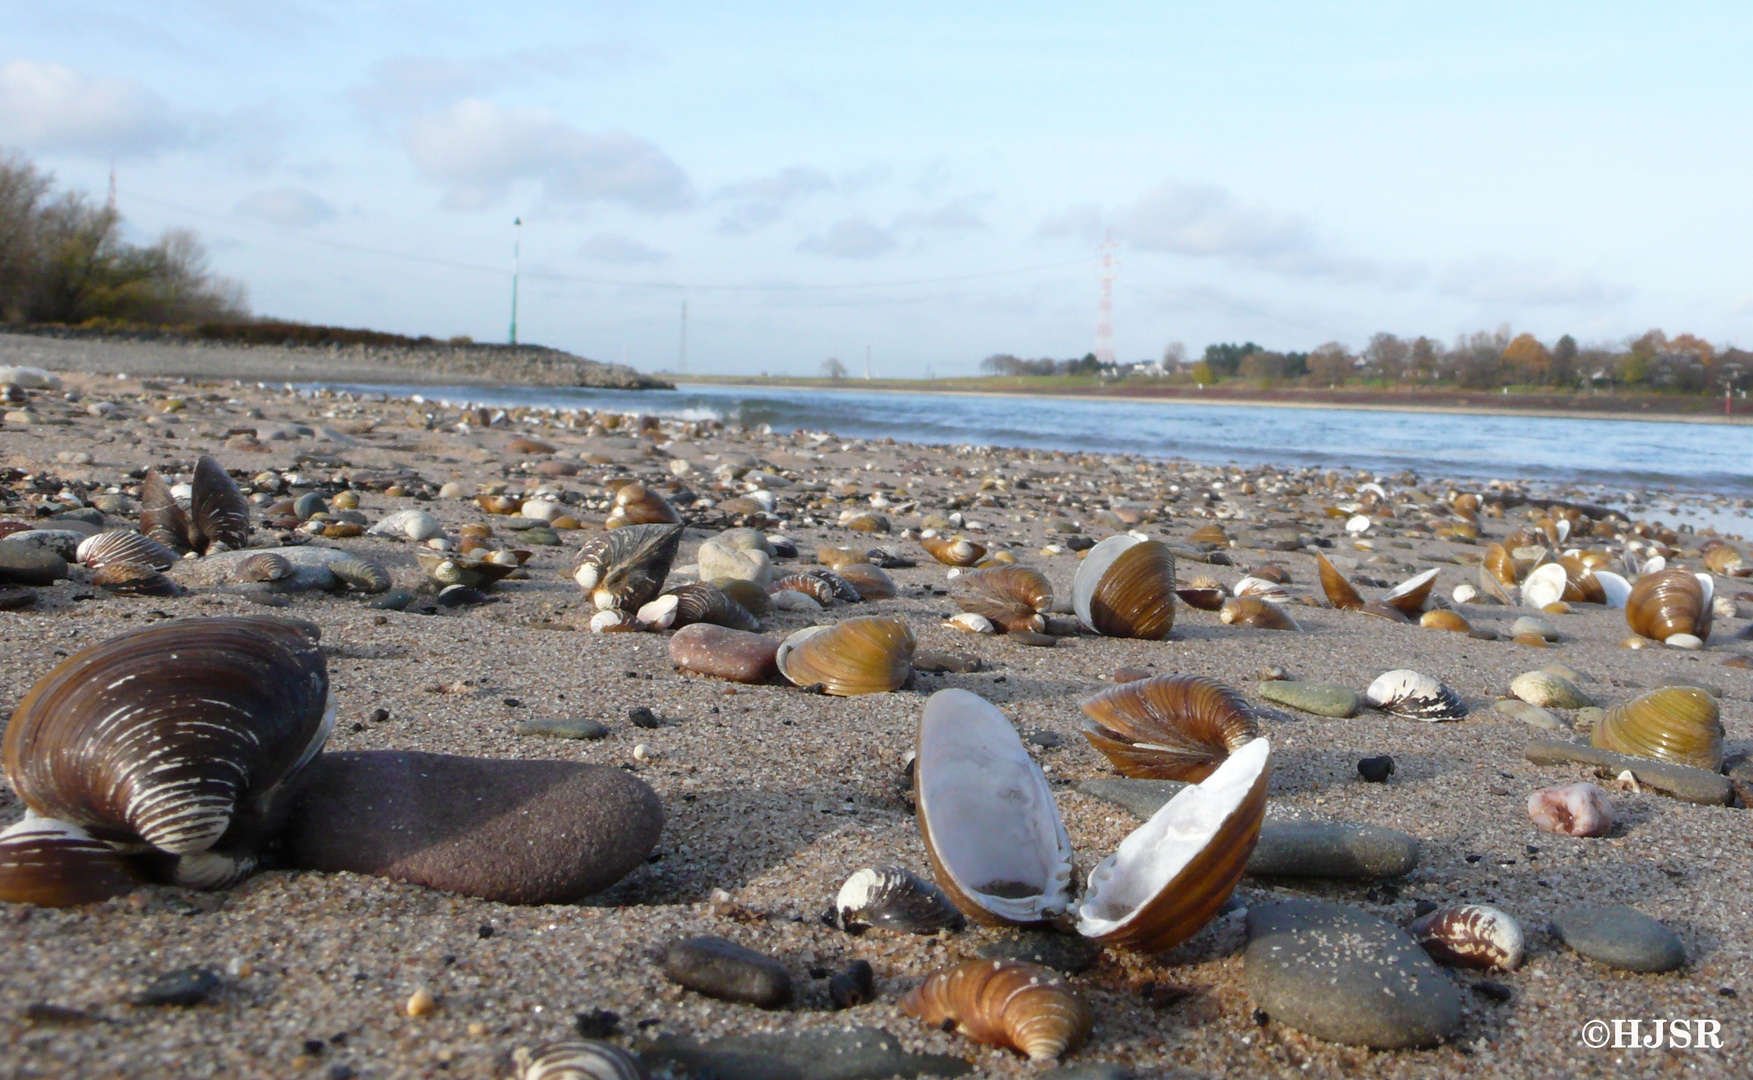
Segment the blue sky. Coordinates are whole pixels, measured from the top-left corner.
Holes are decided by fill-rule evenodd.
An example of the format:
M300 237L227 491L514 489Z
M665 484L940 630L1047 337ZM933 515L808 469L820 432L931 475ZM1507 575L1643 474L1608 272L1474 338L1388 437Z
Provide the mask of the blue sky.
M103 3L0 0L0 145L24 152L67 184L101 195L114 157L123 212L142 239L175 224L197 227L221 272L245 282L258 313L403 332L502 340L507 330L514 217L523 218L520 337L651 370L675 366L685 297L692 371L813 373L831 355L860 371L867 345L879 374L968 373L990 352L1073 357L1094 347L1097 245L1110 230L1118 246L1114 338L1123 360L1243 337L1286 350L1338 340L1358 348L1377 330L1442 338L1497 325L1600 342L1660 327L1753 344L1753 211L1748 198L1753 9L1745 5L1521 4L1351 4L1103 5L781 4Z

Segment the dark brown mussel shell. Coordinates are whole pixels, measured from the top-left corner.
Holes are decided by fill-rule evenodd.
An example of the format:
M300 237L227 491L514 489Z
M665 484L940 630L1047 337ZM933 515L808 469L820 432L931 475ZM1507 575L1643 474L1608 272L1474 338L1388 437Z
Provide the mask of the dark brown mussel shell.
M1052 605L1052 588L1046 578L1037 571L1016 565L1002 565L964 573L951 581L952 598L961 610L982 615L1002 630L1042 632L1046 625L1045 614Z
M599 610L613 608L632 613L657 596L668 574L679 547L683 529L680 523L631 525L594 535L583 544L573 562L573 577Z
M1124 776L1197 782L1203 780L1235 749L1259 735L1259 725L1252 708L1233 689L1200 676L1165 675L1123 684L1079 703L1087 717L1082 728L1090 744L1103 753Z

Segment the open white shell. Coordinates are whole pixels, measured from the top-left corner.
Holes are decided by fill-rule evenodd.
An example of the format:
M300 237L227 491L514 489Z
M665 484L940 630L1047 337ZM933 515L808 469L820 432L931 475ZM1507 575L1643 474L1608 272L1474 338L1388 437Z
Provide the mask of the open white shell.
M1521 586L1521 598L1523 605L1538 610L1562 599L1567 585L1567 572L1560 563L1545 563L1532 570Z

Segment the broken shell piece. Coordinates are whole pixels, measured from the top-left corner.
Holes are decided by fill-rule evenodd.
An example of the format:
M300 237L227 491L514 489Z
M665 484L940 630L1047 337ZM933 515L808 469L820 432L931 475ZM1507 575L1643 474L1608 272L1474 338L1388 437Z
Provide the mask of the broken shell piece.
M830 915L832 924L854 936L872 928L902 933L925 935L965 929L966 919L939 888L901 867L885 866L858 870L842 884Z
M1452 690L1435 678L1406 668L1383 673L1366 689L1366 698L1372 706L1399 716L1426 721L1445 721L1467 716L1467 706Z
M1093 1027L1093 1016L1086 1002L1052 969L1017 961L971 960L932 975L902 998L901 1011L931 1026L954 1030L977 1042L1014 1049L1035 1061L1050 1061L1080 1044Z
M1519 966L1524 956L1525 938L1521 927L1511 916L1496 908L1480 904L1468 904L1438 909L1416 920L1407 930L1434 960L1446 966L1488 970L1510 971Z
M1614 825L1614 811L1606 792L1595 785L1585 782L1537 790L1528 799L1528 813L1535 826L1548 832L1579 837L1598 837L1607 835Z
M1122 775L1138 778L1169 779L1196 783L1208 777L1231 752L1259 735L1259 725L1252 708L1233 689L1200 676L1166 675L1125 683L1079 703L1087 718L1081 726L1088 742L1107 757Z

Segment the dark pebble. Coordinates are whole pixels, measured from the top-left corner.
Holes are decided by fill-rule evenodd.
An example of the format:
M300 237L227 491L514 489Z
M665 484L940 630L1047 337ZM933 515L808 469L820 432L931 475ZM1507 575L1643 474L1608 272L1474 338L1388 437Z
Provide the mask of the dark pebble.
M1474 993L1491 1001L1498 1003L1509 1002L1513 997L1513 990L1508 986L1502 983L1490 980L1482 980L1471 987Z
M644 729L654 729L661 726L662 721L650 708L643 706L636 706L629 710L628 716L629 720L634 726Z
M338 1064L330 1068L328 1074L329 1080L353 1080L354 1072L350 1066L343 1064Z
M1011 631L1005 634L1006 639L1016 643L1028 646L1047 648L1052 648L1057 645L1059 639L1050 635L1037 633L1030 631Z
M307 1039L303 1041L303 1049L305 1053L312 1056L316 1056L322 1054L327 1048L327 1044L324 1040L318 1039Z
M1069 537L1065 542L1065 547L1074 552L1087 550L1095 546L1095 541L1089 537L1080 535Z
M514 732L519 735L547 737L580 740L594 740L603 738L610 734L610 729L599 722L588 718L545 718L522 721L515 725Z
M829 982L828 988L830 999L836 1009L845 1009L868 1003L874 999L874 971L867 961L860 959L852 962L845 971L833 977Z
M490 924L483 924L478 927L477 933L478 938L483 940L492 938L496 932L495 927Z
M1414 913L1416 918L1420 918L1439 909L1439 905L1431 900L1421 899L1415 902Z
M440 606L452 608L477 605L488 602L489 596L477 589L463 585L450 585L438 593L437 602Z
M1134 1080L1136 1074L1122 1066L1111 1062L1065 1065L1036 1075L1034 1080Z
M414 593L404 588L393 588L368 601L367 606L374 609L400 611L406 609L415 599Z
M386 722L390 717L388 710L380 707L373 710L367 720L372 723L379 723Z
M1030 730L1025 736L1026 742L1045 748L1054 748L1062 745L1063 739L1058 733L1044 728L1036 728Z
M53 551L33 546L21 541L10 539L0 539L0 584L9 584L31 586L46 586L68 577L68 562Z
M609 1038L617 1032L620 1022L620 1016L612 1011L604 1009L597 1009L576 1014L573 1025L581 1038L601 1040Z
M1357 767L1358 773L1364 781L1372 783L1384 783L1394 771L1395 764L1391 756L1383 755L1358 760Z
M28 589L16 588L0 588L0 611L22 610L35 604L37 597L35 592Z
M1552 919L1552 931L1575 952L1612 968L1647 973L1665 972L1682 967L1686 962L1683 944L1672 930L1660 922L1628 906L1579 907L1561 913Z
M683 986L716 999L756 1005L763 1008L780 1008L792 999L792 986L789 974L778 961L722 938L706 936L686 939L672 943L665 951L664 970L666 977Z
M641 1048L641 1057L648 1065L658 1064L699 1077L711 1076L717 1080L887 1080L892 1077L961 1076L973 1071L969 1062L958 1056L907 1053L894 1036L879 1029L861 1026L733 1036L702 1043L689 1036L660 1036Z
M192 967L170 972L153 979L144 990L132 999L134 1004L149 1006L192 1006L205 1002L220 985L220 979L217 973L208 968Z
M981 944L975 954L985 959L1022 961L1052 968L1067 974L1077 974L1089 968L1100 955L1101 947L1093 941L1080 936L1040 932L1032 932L998 937Z

